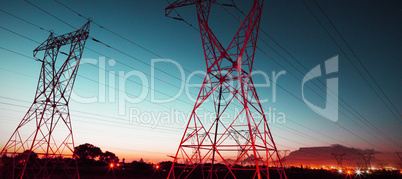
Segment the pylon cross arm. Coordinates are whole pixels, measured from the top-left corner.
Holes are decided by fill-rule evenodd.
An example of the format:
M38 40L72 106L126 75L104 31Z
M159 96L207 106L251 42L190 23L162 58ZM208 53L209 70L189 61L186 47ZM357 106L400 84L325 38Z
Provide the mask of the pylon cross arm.
M58 36L54 37L53 34L54 33L51 33L47 40L46 40L34 50L34 56L36 56L36 53L43 50L51 49L56 48L56 49L62 46L67 45L73 43L77 41L85 40L88 38L89 34L89 25L90 21L89 20L86 24L76 31L68 33Z

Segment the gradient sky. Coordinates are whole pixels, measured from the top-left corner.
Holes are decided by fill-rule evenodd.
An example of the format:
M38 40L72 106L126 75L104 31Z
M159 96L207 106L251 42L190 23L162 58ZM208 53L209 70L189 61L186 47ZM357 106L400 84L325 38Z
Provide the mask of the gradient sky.
M272 73L287 72L277 79L276 101L272 102L274 85L256 88L261 99L269 99L263 105L265 112L282 113L287 121L283 123L270 123L271 131L279 149L296 150L300 147L321 146L340 144L351 147L389 152L402 151L402 117L385 98L358 62L355 53L391 101L397 110L402 111L402 70L402 3L398 1L339 1L318 3L334 24L353 51L349 49L313 1L307 0L306 4L328 30L341 48L340 50L301 1L265 1L262 15L258 46L262 51L256 50L254 68L267 74L272 80ZM143 158L147 160L170 160L167 156L175 153L188 118L171 116L166 123L156 123L152 122L130 123L130 109L140 110L142 115L171 113L171 109L180 111L187 116L194 103L183 90L179 97L169 102L158 103L151 100L151 81L154 76L155 99L166 99L174 97L187 80L192 84L202 83L203 75L189 76L196 71L205 71L205 64L199 32L183 22L165 17L163 9L169 5L166 1L59 1L67 6L117 34L143 47L137 46L91 23L90 36L120 51L115 50L88 39L83 56L83 62L79 69L70 106L75 140L75 144L90 143L100 147L104 151L111 151L128 161ZM87 21L55 1L33 1L31 2L61 20L55 18L24 1L1 1L0 6L0 68L0 146L4 146L31 104L34 97L41 63L21 55L32 57L32 52L39 44L15 34L20 34L41 43L48 37L49 33L34 26L51 29L59 35L75 30L60 20L79 28ZM308 71L319 65L323 66L325 61L338 54L339 72L330 76L339 78L339 99L339 121L333 122L314 112L302 101L301 80ZM226 47L239 26L239 22L221 6L216 5L211 8L210 27ZM305 96L311 103L325 107L325 93L313 84L305 84L311 88L305 90ZM179 14L189 23L198 28L195 6L178 9ZM172 63L157 62L155 74L151 76L151 59L172 59L185 70L183 80L179 68ZM123 85L119 74L135 73L145 77L147 83L134 76L130 77ZM133 98L146 95L137 102L128 102L118 105L123 93ZM353 62L389 107L385 105L350 62ZM316 84L325 90L326 77L315 78ZM235 1L240 9L247 12L250 6L246 3ZM266 83L262 75L257 75L253 78L257 84ZM194 99L198 93L199 87L193 87L188 91ZM243 17L234 8L224 7L236 17ZM106 61L106 72L98 69L101 59ZM365 120L377 128L378 132L370 128ZM10 14L30 22L28 23L16 18ZM2 48L23 54L15 54ZM89 65L90 62L96 62L95 66Z

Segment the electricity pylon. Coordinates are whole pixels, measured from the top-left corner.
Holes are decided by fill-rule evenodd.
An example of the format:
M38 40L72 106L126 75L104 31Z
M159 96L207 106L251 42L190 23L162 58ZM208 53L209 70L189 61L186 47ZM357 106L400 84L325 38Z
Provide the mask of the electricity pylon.
M343 158L346 154L345 153L339 154L333 153L330 155L334 156L335 160L336 159L338 166L338 167L342 168L344 166L342 164Z
M269 177L270 165L280 178L286 178L285 171L272 136L252 79L252 72L257 39L263 4L263 0L252 0L253 5L228 47L224 48L212 31L208 24L210 9L212 4L217 4L216 0L178 0L165 9L167 16L177 8L190 5L196 6L198 20L207 68L207 72L184 133L175 156L168 178L184 178L201 177L206 178L246 176L256 178ZM216 111L213 121L206 121L202 118L204 109ZM252 165L245 167L239 165L243 157L252 161ZM244 135L243 130L248 131L248 135ZM181 21L180 17L172 17Z
M374 156L374 153L359 153L359 156L360 154L362 158L365 162L365 165L366 169L370 170L372 169L371 164L371 159L373 154Z
M7 171L11 173L12 178L48 178L54 175L60 176L60 172L64 173L68 178L79 178L77 162L73 154L74 150L74 144L72 126L69 111L69 101L86 41L89 35L90 20L86 24L76 31L55 37L53 33L42 44L33 51L35 58L37 53L43 51L44 55L43 59L38 59L42 64L35 97L33 103L12 135L1 152L1 156L5 155L3 163L13 168ZM67 59L61 63L59 68L55 62L60 62L61 58ZM1 166L5 170L7 166Z
M399 166L400 164L400 169L402 169L402 152L396 152L397 155L400 160Z

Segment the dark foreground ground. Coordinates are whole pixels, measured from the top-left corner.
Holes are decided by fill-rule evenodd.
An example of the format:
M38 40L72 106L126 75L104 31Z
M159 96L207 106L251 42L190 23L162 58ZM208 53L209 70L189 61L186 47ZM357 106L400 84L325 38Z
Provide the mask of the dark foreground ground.
M81 179L104 179L108 178L125 179L131 178L146 179L150 178L153 179L166 178L168 174L171 164L171 162L167 162L159 164L153 164L134 162L129 164L101 165L96 166L92 165L83 165L79 166L79 174ZM356 174L355 171L350 170L348 175L346 170L340 173L336 170L331 171L319 169L304 169L293 167L285 169L287 178L292 179L339 179L352 178L375 179L402 179L402 175L399 170L391 171L382 170L372 171L368 173L362 171L362 174ZM235 173L237 178L253 178L253 171L242 170ZM216 166L218 178L225 178L227 172L223 167ZM58 170L55 170L50 178L66 178L62 169ZM189 178L202 178L203 174L200 170L194 170ZM0 179L5 178L10 178L10 170L3 170ZM276 170L270 168L270 178L279 178ZM178 175L182 171L179 169L174 172ZM185 175L189 173L188 172L183 174ZM227 176L226 178L233 178ZM206 171L205 175L208 175Z
M353 178L376 179L402 179L402 176L399 171L374 171L368 174L349 174L345 173L341 174L337 171L318 170L306 169L294 168L286 169L286 174L288 179L338 179ZM108 178L119 178L117 179L135 178L146 179L151 178L153 179L166 178L169 170L160 169L148 170L136 171L138 170L119 170L104 172L106 171L101 172L94 170L89 170L81 169L80 174L81 178L85 179ZM253 173L249 173L246 171L242 171L235 174L239 178L253 178ZM202 173L193 172L189 178L202 178ZM270 178L274 179L279 177L273 169L270 173ZM219 178L225 178L226 172L218 173ZM231 176L226 178L232 178Z

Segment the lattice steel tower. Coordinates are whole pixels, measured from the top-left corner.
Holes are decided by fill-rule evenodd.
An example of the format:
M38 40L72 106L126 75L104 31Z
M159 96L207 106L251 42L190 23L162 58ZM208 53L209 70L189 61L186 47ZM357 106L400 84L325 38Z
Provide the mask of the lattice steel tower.
M190 5L196 6L198 20L207 68L207 72L186 128L174 158L173 164L170 170L168 178L188 178L199 177L208 178L227 177L231 178L241 177L254 178L269 177L270 166L278 178L287 178L275 144L251 77L261 15L264 0L254 0L252 7L232 40L227 48L223 47L208 25L211 4L217 4L216 0L178 0L165 9L167 16L177 8ZM200 117L204 109L210 109L214 111L216 116L213 121L205 121ZM252 161L248 166L240 166L243 161ZM223 120L226 114L230 115L229 120ZM247 131L248 135L244 135L243 131ZM180 17L173 17L179 20Z
M11 167L8 172L12 174L12 178L54 178L56 173L59 178L60 173L70 178L79 178L77 163L73 154L74 150L74 144L72 126L69 111L69 101L86 41L88 37L90 23L89 20L86 24L76 31L59 36L55 36L52 32L47 40L33 51L35 57L39 51L43 51L44 55L43 59L38 59L42 64L34 102L22 120L1 152L1 156L5 155L9 158L2 157L2 168ZM63 63L61 58L66 59Z
M346 154L344 153L340 154L332 153L331 156L335 156L334 157L336 160L339 168L340 166L341 170L343 167L342 162Z

